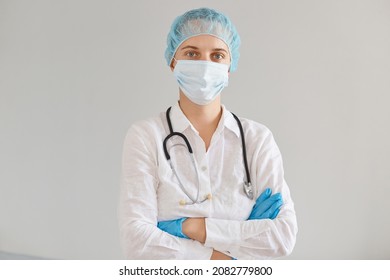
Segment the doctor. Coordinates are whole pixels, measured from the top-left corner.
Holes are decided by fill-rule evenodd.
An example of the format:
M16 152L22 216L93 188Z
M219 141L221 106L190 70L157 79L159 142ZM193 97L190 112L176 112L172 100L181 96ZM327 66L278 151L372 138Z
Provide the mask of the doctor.
M136 123L131 126L124 141L120 200L118 211L122 247L126 257L132 259L266 259L282 257L290 254L295 244L297 227L294 205L284 178L283 164L280 152L269 129L259 123L243 118L238 118L227 110L221 103L221 91L228 85L229 73L236 70L239 56L240 38L235 28L226 16L212 9L202 8L189 11L175 19L168 35L165 57L179 85L179 101L157 117Z

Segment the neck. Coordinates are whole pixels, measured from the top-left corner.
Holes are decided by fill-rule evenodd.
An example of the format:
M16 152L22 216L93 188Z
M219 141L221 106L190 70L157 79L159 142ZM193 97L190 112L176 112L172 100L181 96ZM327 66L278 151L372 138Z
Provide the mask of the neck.
M213 101L209 104L205 105L198 105L192 102L180 91L180 99L179 103L181 109L185 115L191 123L200 133L206 130L213 133L215 130L218 124L222 114L221 102L220 101L220 95Z

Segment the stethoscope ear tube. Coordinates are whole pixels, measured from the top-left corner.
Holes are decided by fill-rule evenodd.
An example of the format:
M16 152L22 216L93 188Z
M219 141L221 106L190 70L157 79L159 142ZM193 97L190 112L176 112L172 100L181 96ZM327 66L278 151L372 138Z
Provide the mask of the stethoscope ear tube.
M193 151L191 146L186 136L183 134L179 132L172 132L164 139L163 144L164 153L167 160L170 160L170 156L167 149L167 142L170 138L174 136L178 136L182 138L185 142L187 147L190 154L193 154Z
M166 112L166 117L170 133L170 134L173 133L172 123L171 122L170 118L169 114L170 116L171 107L169 107Z
M173 129L171 121L169 115L170 115L171 107L169 107L166 112L166 117L170 133L167 135L163 142L163 147L165 156L167 160L170 160L170 156L167 149L167 142L170 138L174 136L178 136L182 138L185 142L190 153L192 154L193 152L192 148L187 138L184 134L177 132L173 132Z
M232 114L233 116L236 120L240 131L242 144L243 156L243 160L246 174L247 182L245 182L245 185L246 189L244 190L250 190L250 192L252 192L252 188L249 170L247 158L246 147L244 133L241 122L240 121L237 116L233 113ZM247 195L249 198L253 199L253 193L250 195L245 191ZM251 196L252 196L252 198L250 197Z

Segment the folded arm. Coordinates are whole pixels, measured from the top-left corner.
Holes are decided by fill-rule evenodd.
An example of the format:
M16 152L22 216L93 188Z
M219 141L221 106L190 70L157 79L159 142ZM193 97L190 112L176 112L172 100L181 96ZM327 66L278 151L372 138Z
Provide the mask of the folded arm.
M150 139L145 131L133 126L129 131L127 135L124 143L121 184L121 190L118 211L119 224L121 243L126 258L131 259L209 259L213 253L212 249L206 247L197 241L176 237L160 230L157 226L157 220L158 214L156 190L158 182L153 169L156 160L150 152L153 148L153 144L148 142Z
M177 220L169 221L159 222L157 227L175 236L195 240L203 244L208 240L210 244L210 238L207 239L206 218L182 218ZM274 194L272 196L272 191L268 188L258 197L250 215L249 216L248 221L254 220L267 219L274 220L280 211L283 201L280 193ZM228 227L233 225L229 221L223 220L221 224ZM232 241L240 235L235 231L234 232L235 237L231 237ZM226 245L222 245L221 249L227 249ZM231 250L226 250L226 253L231 254ZM230 259L232 258L224 254L223 255ZM214 245L215 248L221 245ZM215 239L219 240L219 236Z
M273 139L272 134L268 134L267 142L264 148L258 154L254 162L254 169L252 173L258 181L257 186L257 193L269 186L275 194L272 201L268 205L260 202L264 202L261 198L266 193L266 189L257 199L257 201L251 213L248 213L248 220L243 221L212 218L189 218L184 221L182 230L185 235L194 240L204 243L206 247L211 247L221 252L239 259L271 259L286 256L290 254L295 244L297 229L296 217L293 202L291 198L289 189L284 179L284 174L280 152ZM278 196L283 200L279 201ZM273 208L269 208L272 203Z

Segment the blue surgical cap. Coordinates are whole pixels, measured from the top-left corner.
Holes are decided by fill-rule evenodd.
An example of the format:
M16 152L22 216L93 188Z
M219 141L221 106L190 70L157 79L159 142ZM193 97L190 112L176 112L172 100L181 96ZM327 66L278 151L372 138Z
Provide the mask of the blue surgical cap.
M165 57L168 65L171 65L172 60L178 48L185 40L198 35L205 35L205 34L214 36L225 42L229 49L231 60L230 71L232 72L236 70L239 57L239 52L240 38L234 26L228 17L218 11L208 8L200 8L188 11L182 15L177 17L172 24L170 31L167 38L167 47L165 53Z

